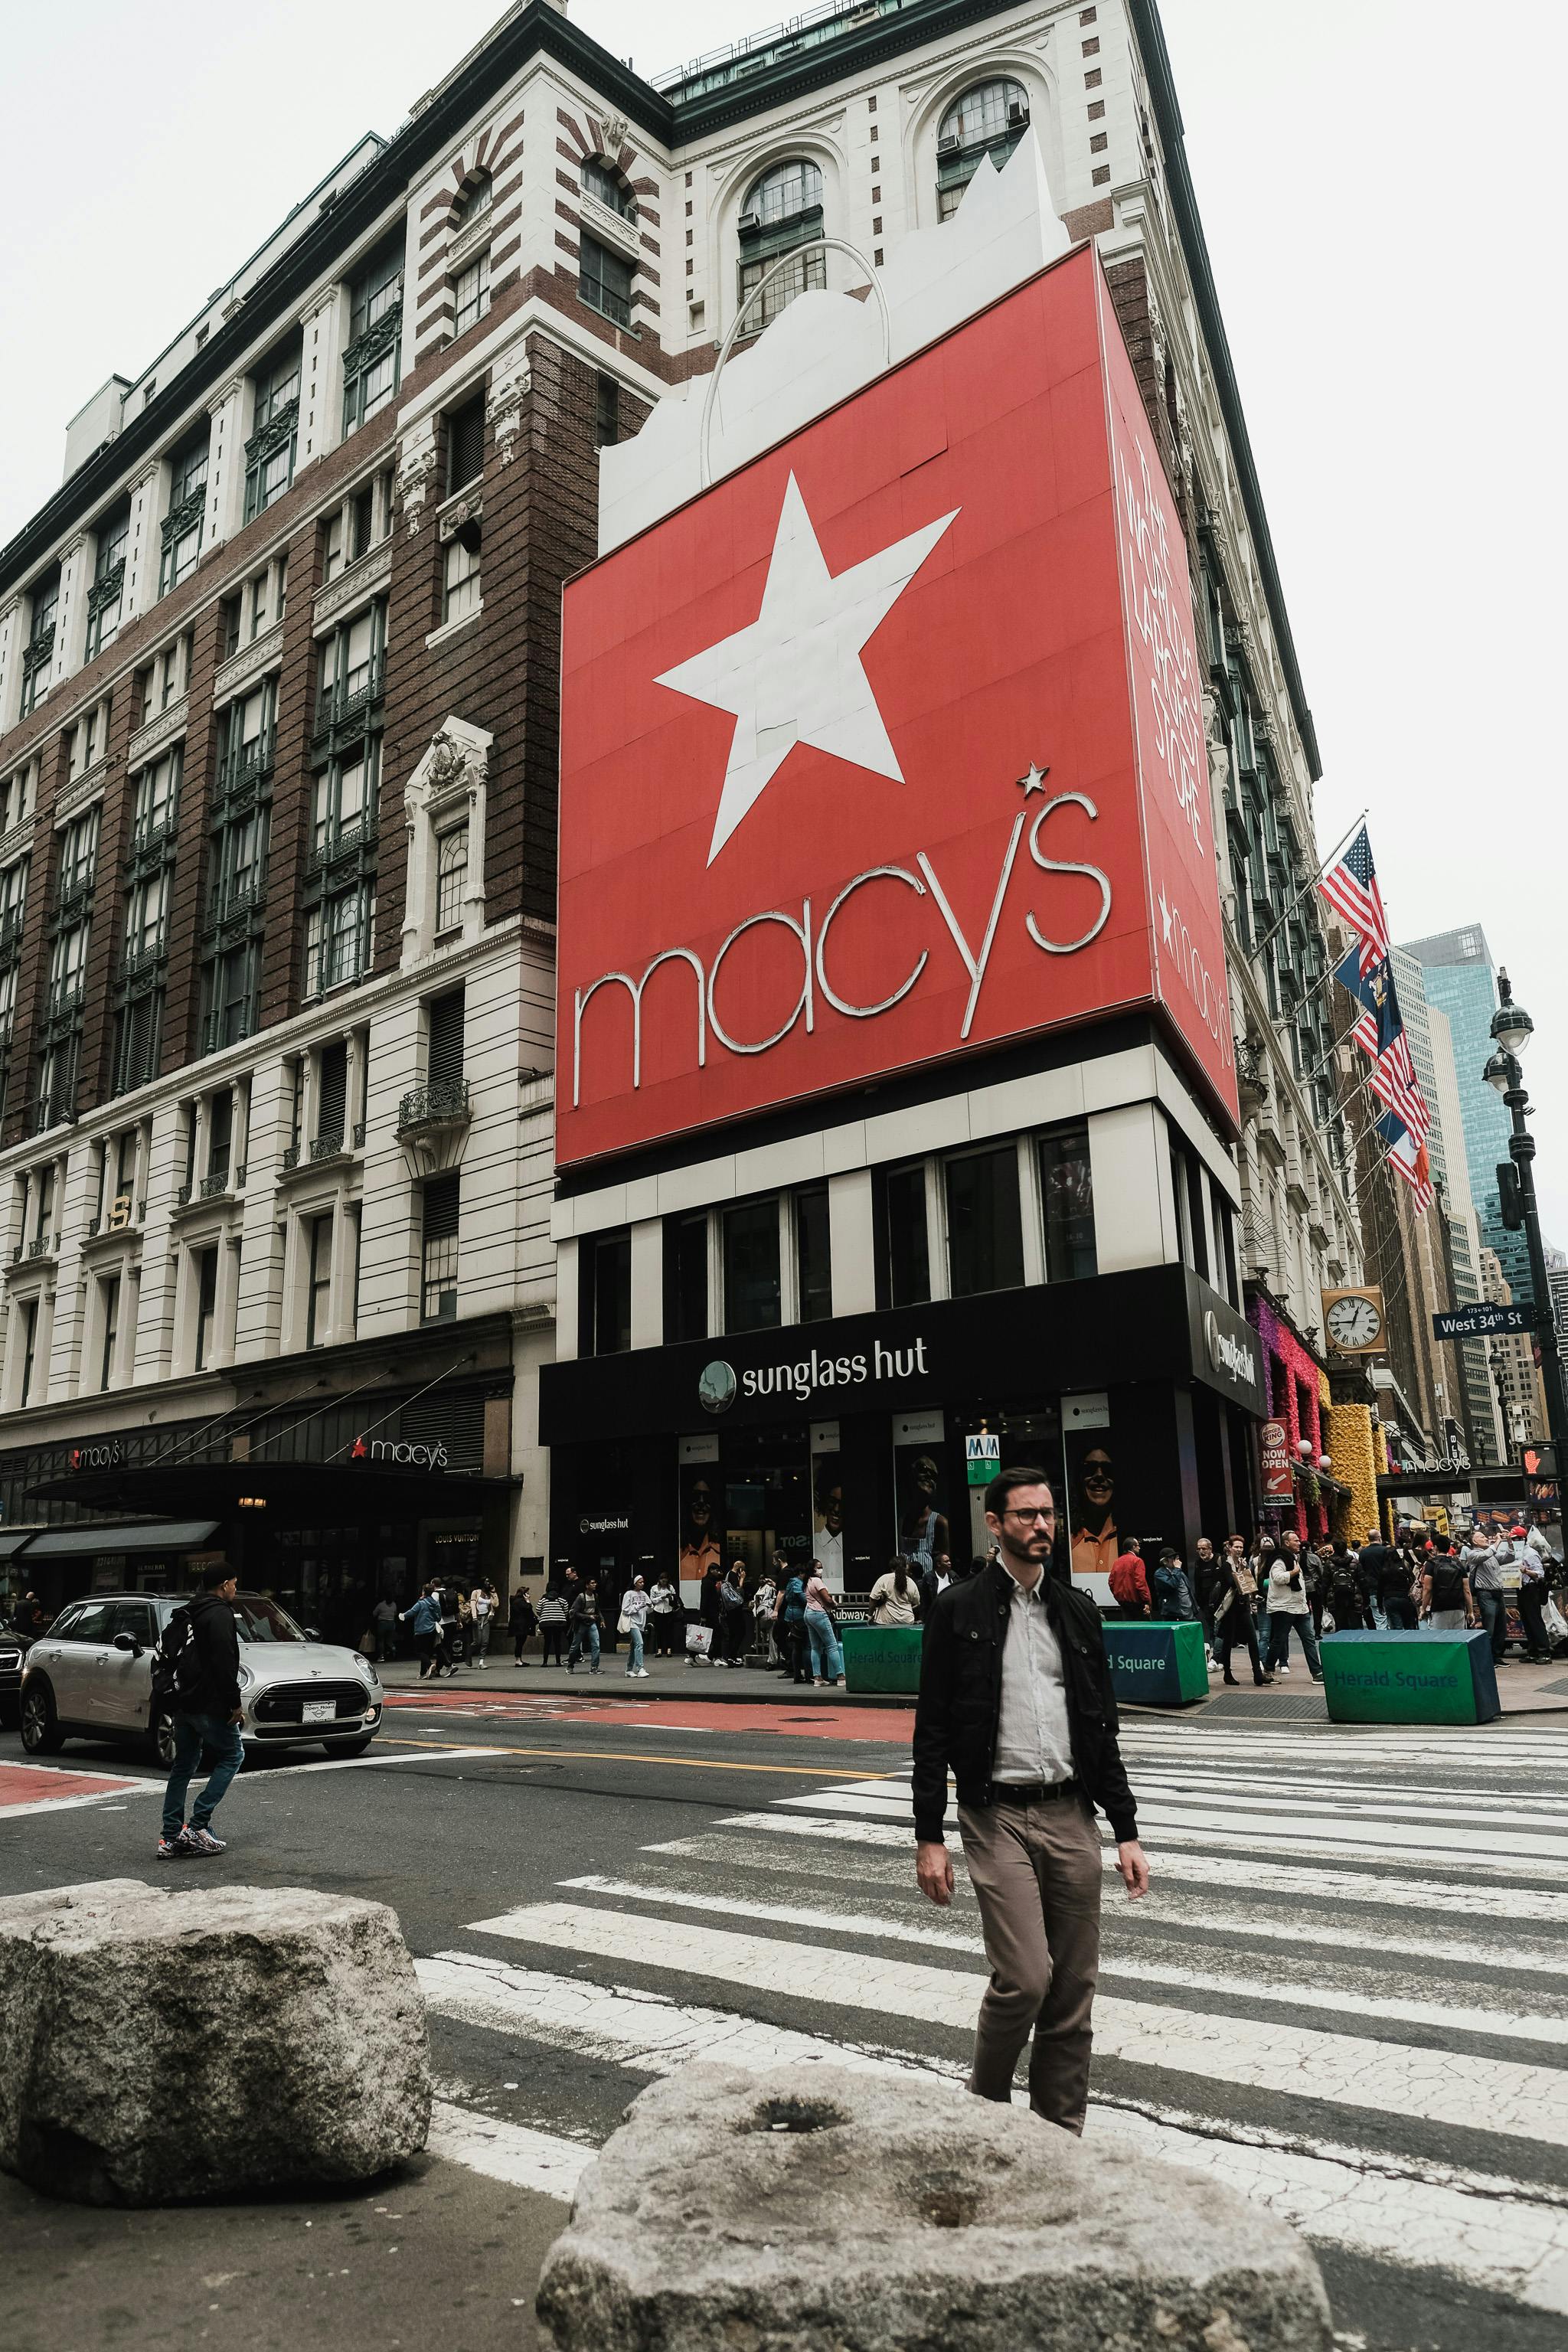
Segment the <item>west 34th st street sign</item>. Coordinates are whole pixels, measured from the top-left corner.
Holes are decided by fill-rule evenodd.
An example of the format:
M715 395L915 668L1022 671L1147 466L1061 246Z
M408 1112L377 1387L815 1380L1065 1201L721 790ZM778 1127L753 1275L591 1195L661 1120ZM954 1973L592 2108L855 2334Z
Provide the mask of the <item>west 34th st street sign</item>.
M1225 1118L1237 1112L1197 658L1183 535L1096 253L1081 247L599 562L566 588L563 613L557 1157L571 1164L1122 1007L1163 1003Z
M1432 1318L1435 1336L1438 1340L1480 1336L1526 1332L1532 1328L1531 1310L1521 1305L1495 1305L1478 1301L1458 1309L1435 1312Z

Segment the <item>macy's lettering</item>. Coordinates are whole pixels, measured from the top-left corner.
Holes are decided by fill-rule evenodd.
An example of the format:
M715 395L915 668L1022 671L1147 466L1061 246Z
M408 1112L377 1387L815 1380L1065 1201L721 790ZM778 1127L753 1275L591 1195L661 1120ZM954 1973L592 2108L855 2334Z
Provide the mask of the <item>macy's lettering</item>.
M402 1466L416 1466L443 1471L447 1465L447 1450L443 1442L429 1444L374 1439L369 1440L363 1436L356 1438L350 1453L350 1460L388 1461Z
M888 1013L915 988L930 960L930 949L922 948L903 982L879 1001L863 1005L840 995L829 978L827 958L833 923L857 892L879 878L898 882L920 899L931 897L971 983L958 1039L970 1035L1021 841L1027 827L1029 856L1043 872L1081 875L1099 884L1100 912L1080 937L1063 942L1047 936L1029 909L1023 919L1030 941L1047 955L1071 955L1088 946L1100 933L1110 915L1112 894L1109 877L1096 866L1047 856L1040 845L1041 828L1055 811L1066 805L1079 806L1096 821L1097 805L1080 792L1059 794L1030 817L1026 809L1014 818L984 934L977 948L966 937L931 858L922 849L914 859L918 873L898 865L878 865L857 875L838 891L814 930L813 900L803 899L800 917L776 908L757 913L736 926L721 944L709 969L690 946L670 947L653 957L638 980L623 971L607 972L574 994L573 1108L580 1106L584 1015L596 992L615 984L624 988L632 1001L634 1090L641 1086L643 994L655 971L667 963L686 963L695 976L697 1065L706 1067L709 1033L731 1054L759 1055L778 1045L803 1018L807 1034L816 1032L818 996L844 1019L868 1020ZM795 1003L780 1027L761 1040L742 1040L726 1034L715 1003L720 974L728 953L747 932L764 925L778 925L798 940L803 957L803 979Z

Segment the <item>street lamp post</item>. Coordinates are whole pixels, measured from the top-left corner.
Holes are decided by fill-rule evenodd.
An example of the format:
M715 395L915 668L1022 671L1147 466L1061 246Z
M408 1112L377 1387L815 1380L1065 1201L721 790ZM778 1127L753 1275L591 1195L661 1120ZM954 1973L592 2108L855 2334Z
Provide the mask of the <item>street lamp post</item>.
M1534 1296L1535 1335L1540 1347L1550 1435L1555 1449L1557 1475L1561 1478L1568 1463L1568 1406L1564 1398L1562 1359L1546 1270L1533 1179L1534 1139L1525 1123L1531 1107L1519 1058L1534 1033L1529 1012L1514 1002L1507 972L1500 969L1498 979L1500 1003L1489 1025L1496 1048L1482 1075L1501 1097L1511 1115L1510 1153L1518 1174L1521 1210Z

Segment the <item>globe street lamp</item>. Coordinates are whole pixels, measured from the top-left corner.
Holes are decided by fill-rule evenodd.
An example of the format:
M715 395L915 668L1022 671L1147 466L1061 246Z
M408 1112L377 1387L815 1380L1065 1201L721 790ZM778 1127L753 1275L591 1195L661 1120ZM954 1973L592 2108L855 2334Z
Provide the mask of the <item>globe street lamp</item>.
M1532 1171L1536 1145L1525 1124L1531 1108L1518 1056L1528 1047L1535 1027L1526 1009L1514 1001L1507 972L1500 969L1498 979L1500 1003L1489 1025L1496 1048L1481 1076L1500 1095L1512 1116L1510 1151L1518 1179L1520 1218L1525 1235L1534 1301L1535 1337L1540 1347L1549 1430L1555 1449L1557 1475L1561 1478L1568 1461L1568 1405L1564 1397L1562 1360L1544 1257Z

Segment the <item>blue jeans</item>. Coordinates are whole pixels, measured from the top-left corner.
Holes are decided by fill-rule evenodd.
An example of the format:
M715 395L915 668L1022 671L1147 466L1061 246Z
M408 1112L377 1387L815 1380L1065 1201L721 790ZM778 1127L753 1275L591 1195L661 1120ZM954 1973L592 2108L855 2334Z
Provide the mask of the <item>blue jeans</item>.
M644 1633L641 1626L632 1623L627 1631L628 1651L627 1675L635 1675L642 1669L644 1650Z
M809 1608L805 1613L805 1624L810 1643L813 1677L837 1681L844 1675L842 1652L831 1621L824 1611Z
M574 1667L585 1649L591 1658L593 1671L598 1672L600 1660L600 1633L597 1622L574 1628L568 1651L567 1663L569 1667Z
M1321 1656L1310 1611L1296 1612L1275 1611L1268 1618L1269 1635L1268 1665L1272 1670L1287 1663L1289 1633L1293 1627L1299 1634L1310 1670L1314 1676L1321 1675Z
M189 1784L205 1748L217 1759L191 1814L189 1827L205 1829L243 1761L243 1742L238 1726L217 1715L174 1712L174 1759L166 1787L162 1828L164 1838L176 1838L185 1824L184 1806Z
M1489 1635L1494 1664L1501 1661L1505 1654L1508 1641L1507 1622L1508 1595L1505 1591L1482 1589L1474 1595L1483 1625Z

